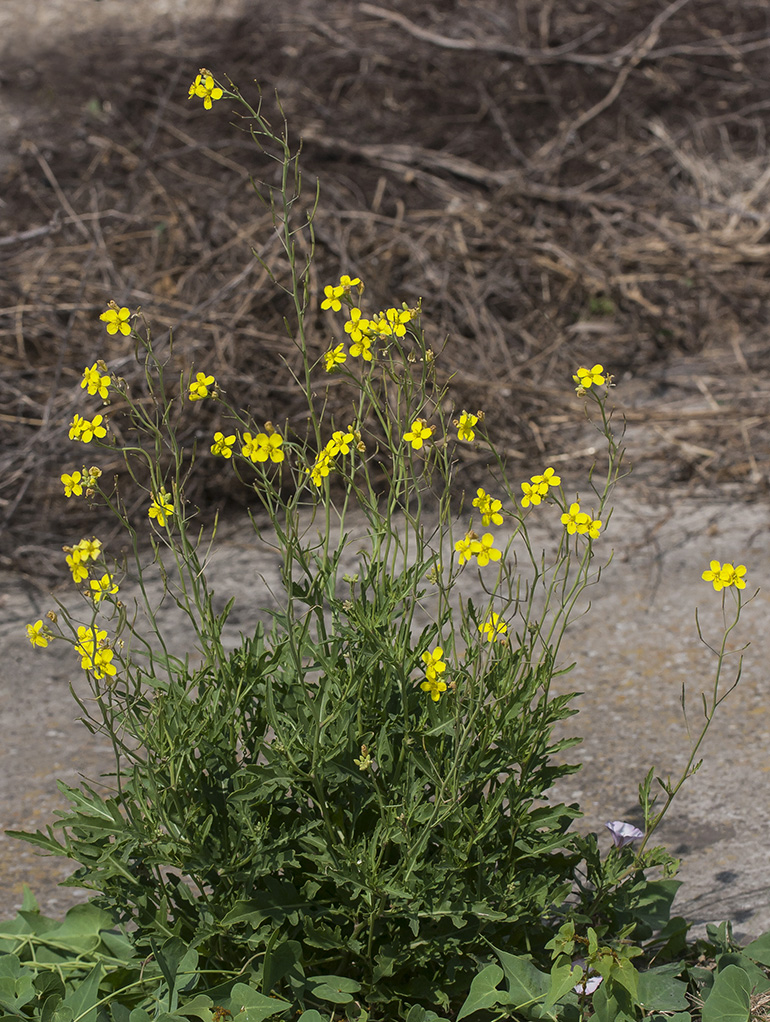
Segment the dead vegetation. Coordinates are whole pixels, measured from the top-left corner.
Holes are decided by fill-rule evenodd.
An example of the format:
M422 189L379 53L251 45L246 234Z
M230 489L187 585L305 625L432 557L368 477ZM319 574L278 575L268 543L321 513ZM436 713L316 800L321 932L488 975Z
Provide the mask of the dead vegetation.
M6 99L28 113L3 165L0 327L2 377L0 477L1 565L39 573L53 549L93 528L93 511L63 498L58 475L83 458L67 438L68 423L81 406L81 369L100 356L133 384L137 371L123 340L106 337L97 317L109 299L144 310L161 344L173 334L172 367L212 371L231 399L250 409L257 422L295 417L303 406L290 377L292 351L282 320L288 310L250 250L275 257L269 213L255 200L250 181L272 173L222 103L209 113L187 100L187 85L201 65L230 76L247 93L256 77L274 117L276 88L295 140L300 140L307 193L321 179L314 272L317 289L347 271L364 277L372 306L421 299L431 338L440 347L455 407L482 408L525 477L542 465L590 461L591 434L578 425L569 379L576 365L601 361L617 377L617 407L626 415L636 476L647 486L729 487L746 499L767 485L769 421L770 171L767 148L770 17L764 0L564 0L442 0L378 4L307 0L281 6L258 0L238 22L189 26L186 38L72 39L64 49L20 56L2 71ZM192 498L203 506L220 506L233 496L214 463ZM216 422L198 405L183 424L185 443L205 442ZM310 318L312 345L326 351L336 326L315 304ZM96 459L108 471L118 471L118 460L101 451Z

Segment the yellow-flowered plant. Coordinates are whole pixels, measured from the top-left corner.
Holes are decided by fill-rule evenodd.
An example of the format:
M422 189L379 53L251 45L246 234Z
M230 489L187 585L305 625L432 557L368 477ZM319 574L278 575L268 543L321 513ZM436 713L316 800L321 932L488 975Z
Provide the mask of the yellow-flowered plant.
M95 537L64 549L85 620L67 608L25 626L33 648L64 642L75 651L93 696L79 702L90 729L111 738L116 759L109 787L66 788L73 803L61 830L34 836L39 845L77 861L103 906L125 921L137 962L172 940L193 945L209 989L231 989L234 975L269 994L279 1014L316 1013L340 1002L352 1019L423 1019L528 1011L555 990L548 1012L579 1011L574 989L589 972L573 962L577 952L603 954L605 994L634 990L632 940L651 935L650 906L668 903L671 887L646 889L645 870L675 868L664 852L645 847L682 783L696 768L695 754L720 700L719 678L746 584L746 566L713 561L703 579L736 595L735 622L727 622L705 726L680 781L660 781L666 804L656 811L648 779L640 788L646 827L640 845L600 854L595 837L580 837L571 827L580 809L555 798L553 784L573 772L558 754L572 742L557 731L571 712L569 691L552 685L564 669L561 641L587 587L596 582L623 454L607 409L611 378L599 362L573 376L603 444L589 473L564 460L565 487L591 487L590 512L567 500L552 464L520 484L510 473L511 452L497 442L493 410L451 418L454 394L423 330L421 305L396 299L384 312L365 307L363 280L347 275L316 290L313 225L317 198L303 193L298 154L279 108L270 116L202 68L188 91L210 111L216 99L232 98L255 145L254 184L266 201L282 255L267 275L288 295L286 361L303 394L292 395L280 432L263 419L278 410L259 409L257 422L206 374L187 367L170 385L143 315L111 302L100 318L110 334L128 337L147 381L140 400L100 358L83 372L82 390L110 403L111 434L102 416L74 415L69 436L107 450L110 471L84 467L61 475L65 496L82 496L111 510L127 536L125 564L111 561ZM232 618L233 600L211 588L208 564L217 535L216 514L198 506L204 476L213 469L245 484L255 537L279 568L274 578L256 577ZM218 431L199 449L180 443L177 425L201 415L189 402L215 397ZM328 415L331 390L346 397L344 427ZM648 1009L607 995L606 1018L622 1003L629 1019ZM468 442L474 442L472 502L466 499ZM523 970L526 1002L510 1000L517 969ZM546 525L536 542L528 530L530 505ZM491 948L505 948L507 976L487 960ZM616 821L613 838L629 838L628 826ZM567 371L559 382L576 408ZM123 457L127 472L115 478L114 457ZM232 1002L252 1004L254 990Z
M438 702L442 693L447 690L447 683L437 675L433 677L427 677L420 685L421 690L430 694L430 697L433 702Z
M109 644L106 630L94 627L79 626L77 630L78 642L75 646L75 650L81 659L81 668L92 673L95 680L117 674L117 667L112 662L115 653Z
M477 542L473 551L479 567L485 566L489 563L499 561L502 556L502 551L494 547L494 536L490 533L484 533Z

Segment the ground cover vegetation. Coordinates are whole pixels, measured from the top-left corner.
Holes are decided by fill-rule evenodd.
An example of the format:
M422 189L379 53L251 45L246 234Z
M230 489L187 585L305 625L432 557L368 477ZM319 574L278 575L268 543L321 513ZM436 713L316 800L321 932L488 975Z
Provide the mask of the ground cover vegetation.
M48 831L16 835L80 864L72 882L95 893L59 923L41 916L30 894L17 919L0 927L0 1002L8 1017L131 1022L147 1019L373 1019L392 1017L418 1022L464 1019L748 1019L769 990L770 936L738 949L727 926L710 927L708 942L688 948L686 919L670 918L677 863L652 837L682 786L698 770L700 747L718 707L740 680L740 666L729 673L730 637L745 604L748 567L714 560L702 569L703 594L721 602L725 629L711 644L715 668L688 759L679 778L644 777L638 789L645 830L611 820L612 848L601 856L597 837L570 830L581 808L548 800L553 784L577 768L555 758L577 740L554 738L554 727L572 712L571 695L552 692L562 638L586 587L599 583L615 487L624 476L623 423L612 414L613 376L601 361L575 366L563 383L576 418L584 418L600 449L589 471L543 463L525 479L512 474L491 413L454 405L423 326L429 301L373 303L356 267L317 287L313 272L319 189L304 187L299 155L278 100L263 101L201 67L187 94L214 117L225 107L266 168L250 185L267 213L279 259L253 250L272 285L288 299L284 358L306 407L272 420L256 416L194 361L176 374L171 343L153 339L152 313L109 300L91 324L132 354L142 373L131 385L107 357L81 368L79 407L68 424L69 464L59 476L59 499L112 514L126 538L127 556L114 556L102 538L89 534L63 552L66 565L83 598L81 617L62 604L26 629L37 656L68 647L92 688L79 705L89 727L110 737L116 758L108 788L61 785L71 809ZM255 537L280 553L282 597L267 619L231 647L226 641L229 605L215 613L205 570L217 529L189 496L206 448L260 504L270 529L251 516ZM181 648L160 628L144 583L151 572L164 578L164 595L186 615L189 634ZM459 497L455 471L466 448L485 451L485 485ZM367 521L356 572L339 568L354 511ZM179 438L207 405L217 405L219 428L189 448ZM309 347L306 328L315 288L330 342L321 353ZM561 528L551 550L533 545L527 522L550 514ZM126 603L121 589L130 569L139 578L139 596ZM101 456L122 458L124 473L111 477L99 464ZM463 582L470 572L481 581L481 597L466 597Z

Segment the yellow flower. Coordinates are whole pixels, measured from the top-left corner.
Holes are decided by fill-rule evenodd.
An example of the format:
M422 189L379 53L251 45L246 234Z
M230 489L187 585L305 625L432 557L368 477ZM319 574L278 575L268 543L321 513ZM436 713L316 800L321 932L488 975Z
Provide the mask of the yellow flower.
M412 423L411 430L404 434L403 440L409 442L414 450L418 450L422 448L425 440L429 439L432 435L435 427L427 425L423 419L419 418Z
M531 505L536 506L540 504L542 497L539 485L528 482L524 482L520 483L523 495L521 501L522 508L526 508Z
M126 307L119 307L112 301L109 308L105 312L100 315L100 319L107 323L107 332L112 335L119 331L124 335L129 335L131 332L131 327L128 321L131 315L130 310Z
M343 342L334 347L324 354L325 366L326 373L332 372L337 366L346 363L347 355Z
M420 687L422 691L430 693L431 698L434 702L438 702L442 693L447 690L447 686L444 681L436 677L437 678L427 679L421 683Z
M491 524L498 525L502 525L503 521L503 515L499 513L502 507L502 502L489 496L482 487L477 490L477 497L473 499L472 505L480 511L482 518L482 524L487 527Z
M87 393L91 396L99 395L105 401L108 397L108 389L111 383L111 377L107 374L103 374L97 362L91 366L84 369L81 385L82 390L87 388Z
M561 481L560 477L556 476L552 467L548 467L544 471L542 475L536 475L531 477L531 482L536 487L538 492L543 496L547 494L550 487L556 487L560 485Z
M746 573L747 570L745 565L739 565L735 567L731 564L723 564L723 570L726 568L730 570L731 574L731 582L737 589L744 589L746 585L745 579L743 577Z
M401 337L406 334L406 325L412 318L412 310L391 308L380 314L379 312L371 324L372 329L380 335L384 337L394 336Z
M368 319L362 318L361 308L354 307L349 310L349 321L344 325L345 332L349 334L352 341L360 345L363 339L368 336L372 325ZM371 338L369 338L369 344L371 344Z
M323 479L329 475L331 467L331 456L326 448L318 453L318 455L312 469L305 469L306 473L310 475L311 480L317 487L321 486Z
M266 462L268 459L275 463L281 463L286 456L281 448L284 439L276 432L269 434L260 432L253 438L250 433L244 433L244 444L240 453L254 462Z
M372 340L370 337L361 335L361 339L352 343L349 350L352 357L360 357L365 361L369 362L373 361L373 355L371 349Z
M214 376L198 372L194 381L191 381L189 385L189 401L195 401L201 400L209 396L209 387L215 384Z
M507 624L500 620L498 613L492 613L490 619L479 626L479 631L483 633L488 641L491 642L496 639L502 640L507 630Z
M101 414L97 414L92 420L82 420L80 424L80 431L77 439L84 443L90 443L93 438L102 439L107 435L107 429L101 424L105 421Z
M162 487L158 494L152 498L152 502L148 511L148 516L155 519L162 528L166 523L166 518L172 516L175 510L171 495Z
M65 496L69 497L73 495L78 496L82 495L83 491L82 481L82 476L80 471L75 471L70 475L65 473L60 477L61 481L64 485L65 491Z
M189 88L188 94L188 98L195 96L203 99L205 109L208 110L212 108L212 100L220 100L224 94L222 89L216 85L214 78L207 69L202 68Z
M363 286L361 281L358 277L351 279L349 275L342 275L340 279L340 285L345 293L349 293L352 288L358 286L359 291L363 291Z
M109 573L105 573L100 580L91 579L89 584L90 588L90 592L95 604L99 604L102 599L105 595L113 595L119 592L119 588Z
M601 529L603 523L599 520L591 520L589 516L589 521L585 525L585 529L578 528L578 532L584 532L588 534L589 538L594 539L598 538L600 529Z
M431 652L426 651L422 653L421 657L426 666L425 671L428 681L435 681L438 675L442 673L446 670L446 664L443 660L443 647L437 647Z
M87 421L79 415L75 413L69 431L69 438L72 440L79 440L84 427Z
M339 299L345 292L344 286L337 286L327 285L324 289L325 297L321 304L321 310L331 310L337 312L341 310L341 303Z
M471 531L467 533L465 537L455 543L455 550L458 554L458 562L461 567L464 563L471 560L474 554L480 550L481 546L475 533Z
M350 451L350 445L355 439L354 433L350 430L345 432L338 430L332 434L332 437L326 446L326 450L331 458L340 453L346 456Z
M66 562L71 572L74 583L78 584L88 578L88 570L85 564L81 559L76 551L66 555Z
M490 561L494 562L500 560L502 556L502 552L494 547L494 539L493 535L489 533L483 534L474 551L479 566L486 566Z
M214 435L214 441L210 449L213 454L223 457L227 459L231 458L233 451L231 446L235 443L236 437L234 434L229 436L224 436L222 432L218 431Z
M101 541L95 538L89 540L84 538L74 547L73 554L81 561L96 560L101 556L102 550L102 545Z
M565 526L570 535L577 533L585 533L589 531L589 525L591 522L590 516L580 510L580 506L578 502L573 502L570 506L569 511L561 515L561 521Z
M459 420L455 420L454 423L458 430L458 439L462 441L471 442L475 439L475 432L473 428L478 422L478 416L463 410Z
M710 569L702 573L702 579L712 583L716 592L733 585L740 589L744 589L746 584L743 577L746 573L746 568L743 564L736 567L726 562L723 566L718 560L711 560Z
M573 380L578 384L578 388L588 389L593 385L599 386L605 383L604 367L600 364L596 364L590 369L582 367L577 370L577 375L573 375Z
M32 624L26 624L26 630L29 640L34 647L40 647L44 648L48 646L50 637L43 625L42 619Z
M92 671L95 678L99 679L107 675L114 676L117 672L117 668L111 662L115 652L109 647L106 631L98 629L94 626L87 628L83 626L78 626L78 642L75 646L75 650L81 658L81 666L83 670Z

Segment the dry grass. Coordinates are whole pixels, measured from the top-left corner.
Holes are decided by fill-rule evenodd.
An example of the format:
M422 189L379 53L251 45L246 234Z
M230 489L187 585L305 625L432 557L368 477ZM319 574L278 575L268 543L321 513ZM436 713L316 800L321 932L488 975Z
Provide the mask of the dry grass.
M171 365L208 371L260 421L298 416L303 404L291 381L292 350L282 324L287 307L250 251L277 258L269 218L249 184L272 173L221 103L208 113L186 99L188 82L201 64L232 77L246 92L256 76L272 111L276 87L295 139L300 137L307 192L321 179L314 275L317 288L349 271L365 277L372 306L422 299L425 314L457 407L483 408L524 477L542 465L590 460L591 433L578 426L568 380L576 365L601 361L614 372L640 479L652 488L733 486L745 498L767 486L770 382L767 333L770 286L770 171L766 160L768 12L760 0L655 2L503 0L376 4L305 0L279 8L264 0L239 22L189 27L189 39L75 40L67 54L40 52L4 69L6 95L30 114L4 165L0 290L0 365L2 369L0 480L1 565L39 573L52 550L93 526L93 513L62 498L58 475L77 461L66 427L80 405L82 368L100 356L138 388L141 382L123 341L107 338L97 320L108 299L144 309L161 345L173 334ZM213 464L191 498L207 508L234 499L226 479ZM332 323L315 305L310 314L311 344L320 352L330 346ZM217 425L201 405L182 428L190 447ZM105 471L120 467L101 453Z

